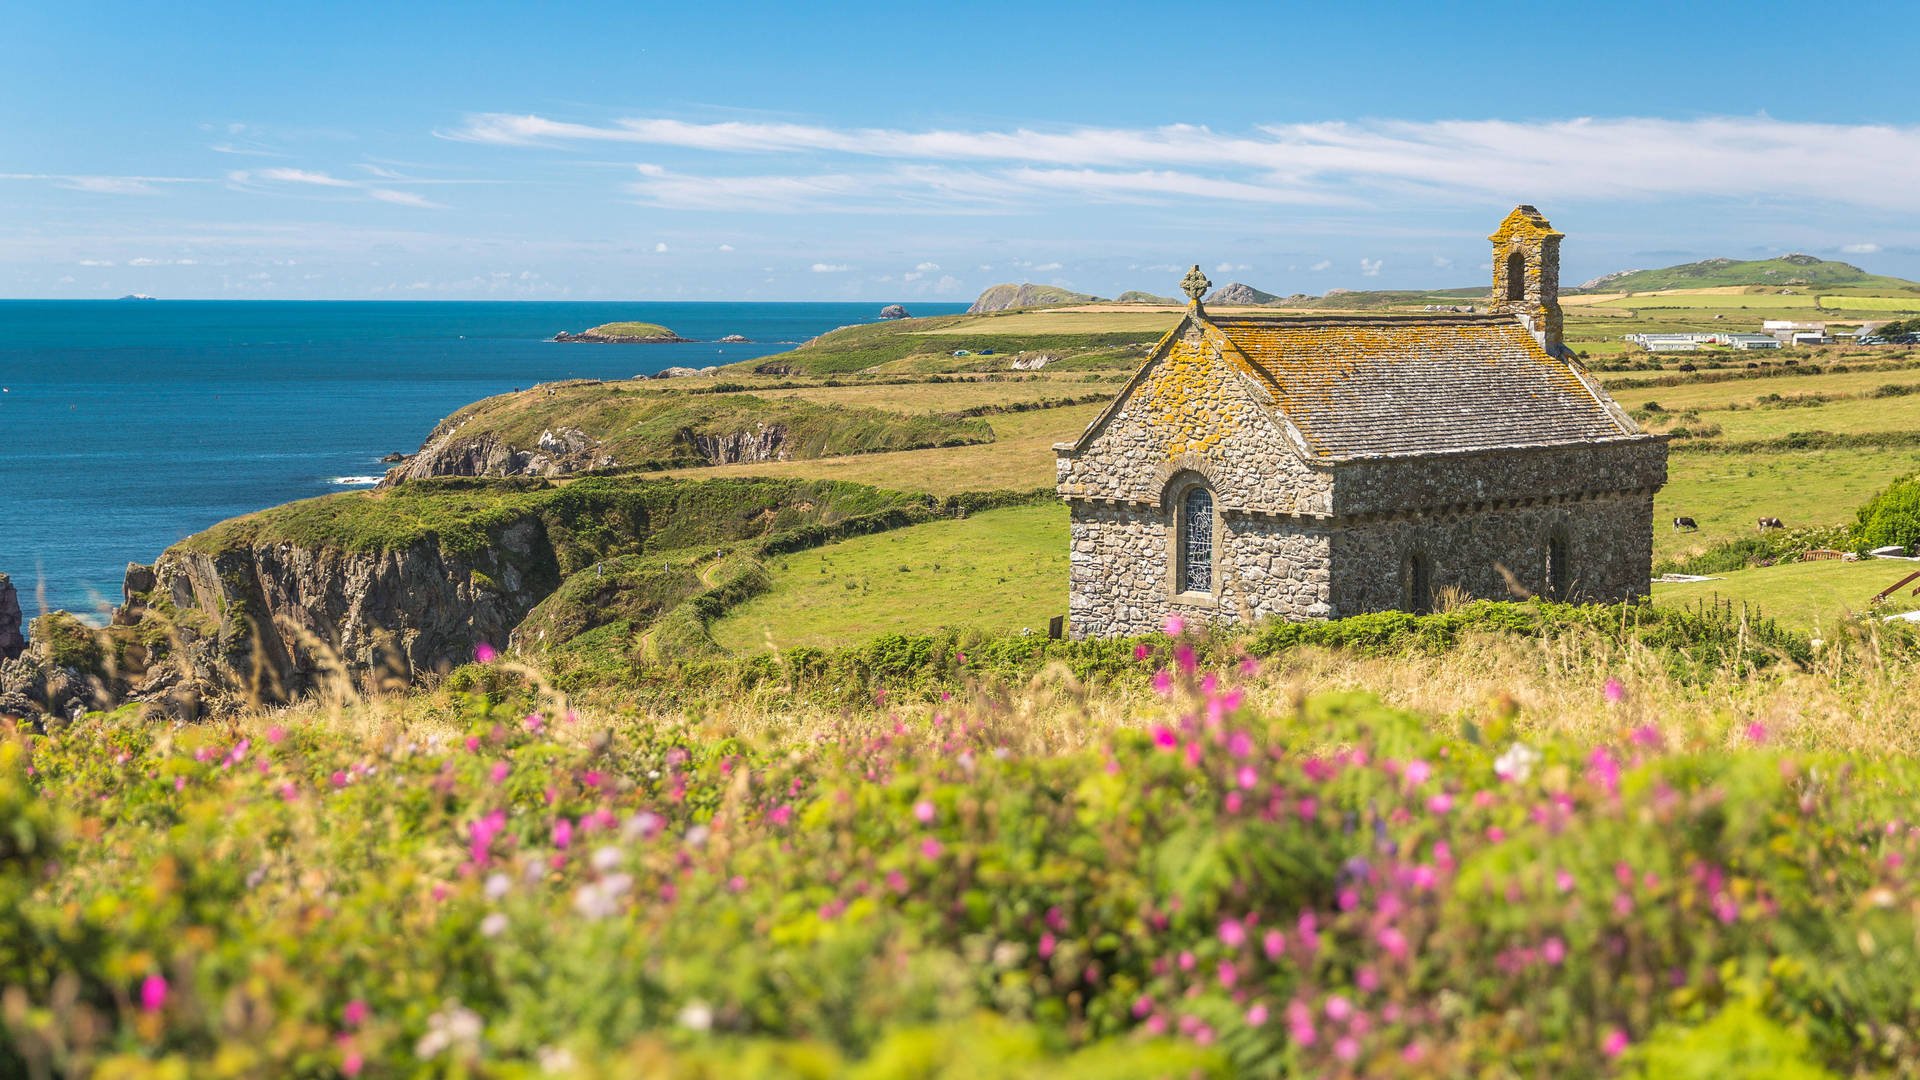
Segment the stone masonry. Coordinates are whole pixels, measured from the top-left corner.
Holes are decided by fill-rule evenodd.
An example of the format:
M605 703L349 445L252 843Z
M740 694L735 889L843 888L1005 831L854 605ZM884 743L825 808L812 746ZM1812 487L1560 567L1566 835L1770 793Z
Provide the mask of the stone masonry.
M1070 632L1078 638L1156 631L1172 613L1196 622L1325 619L1387 609L1426 609L1444 590L1493 599L1527 594L1616 602L1646 594L1651 566L1652 498L1666 478L1666 440L1641 432L1561 345L1557 289L1559 236L1535 209L1520 206L1494 236L1494 315L1478 317L1208 317L1195 294L1208 284L1196 270L1183 285L1195 298L1187 313L1078 441L1056 445L1058 487L1071 515ZM1196 579L1183 571L1189 492L1206 492L1211 555Z

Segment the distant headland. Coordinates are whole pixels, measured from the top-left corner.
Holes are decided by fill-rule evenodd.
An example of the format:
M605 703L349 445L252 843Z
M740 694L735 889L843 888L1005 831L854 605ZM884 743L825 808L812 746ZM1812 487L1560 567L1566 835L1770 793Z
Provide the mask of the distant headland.
M563 342L614 343L619 344L642 343L675 343L689 341L666 327L652 323L628 321L603 324L580 332L576 334L562 331L551 340Z

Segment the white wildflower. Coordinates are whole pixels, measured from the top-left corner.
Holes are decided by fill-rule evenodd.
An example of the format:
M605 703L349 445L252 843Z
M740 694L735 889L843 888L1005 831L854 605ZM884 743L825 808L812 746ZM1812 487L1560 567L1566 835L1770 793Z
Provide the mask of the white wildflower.
M568 1049L560 1047L542 1047L536 1053L542 1071L549 1074L558 1075L572 1074L576 1066L575 1059Z
M611 846L604 846L595 851L591 860L594 869L603 873L609 872L619 866L623 857L623 853L619 848Z
M649 811L642 811L629 818L623 825L623 834L628 840L648 838L658 831L663 824L663 820L660 816Z
M505 873L497 871L487 877L484 887L484 895L488 900L497 901L506 895L511 887L511 880Z
M687 845L696 849L702 848L708 840L710 833L709 827L702 825L697 825L687 830L684 838Z
M488 938L497 937L507 929L508 923L507 915L496 911L488 915L480 924L480 932Z
M462 1056L470 1056L478 1051L480 1038L484 1025L478 1015L460 1005L457 1000L448 999L441 1010L428 1017L428 1030L416 1044L416 1057L430 1058L453 1049Z
M1541 753L1528 745L1520 742L1514 742L1493 764L1497 776L1512 782L1526 782L1534 768L1542 759Z
M682 1026L691 1030L703 1032L711 1029L713 1017L712 1009L706 1003L696 1000L688 1003L680 1010L676 1021Z

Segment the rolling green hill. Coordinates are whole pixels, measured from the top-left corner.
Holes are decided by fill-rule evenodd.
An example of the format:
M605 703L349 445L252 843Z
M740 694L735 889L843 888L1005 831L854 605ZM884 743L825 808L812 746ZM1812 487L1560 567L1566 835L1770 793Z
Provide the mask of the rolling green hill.
M1640 292L1682 288L1779 285L1862 286L1920 291L1920 283L1898 278L1871 274L1854 265L1801 254L1790 254L1778 258L1746 261L1716 258L1658 269L1623 271L1593 279L1580 286L1578 291Z

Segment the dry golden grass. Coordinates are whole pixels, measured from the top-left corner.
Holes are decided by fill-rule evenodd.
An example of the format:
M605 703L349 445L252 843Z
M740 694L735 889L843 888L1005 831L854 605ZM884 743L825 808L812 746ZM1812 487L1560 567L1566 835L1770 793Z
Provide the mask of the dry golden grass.
M1057 477L1052 443L1075 439L1103 406L1092 404L988 417L997 440L979 445L793 461L753 463L685 469L662 474L697 479L751 475L790 476L860 482L887 489L921 491L939 495L995 489L1029 490L1053 485Z
M873 408L906 413L941 413L982 406L995 406L1116 392L1124 375L1116 373L1118 377L1089 381L1083 372L1050 377L1044 372L1034 379L933 384L927 383L826 386L757 391L762 397L792 397L821 403Z

